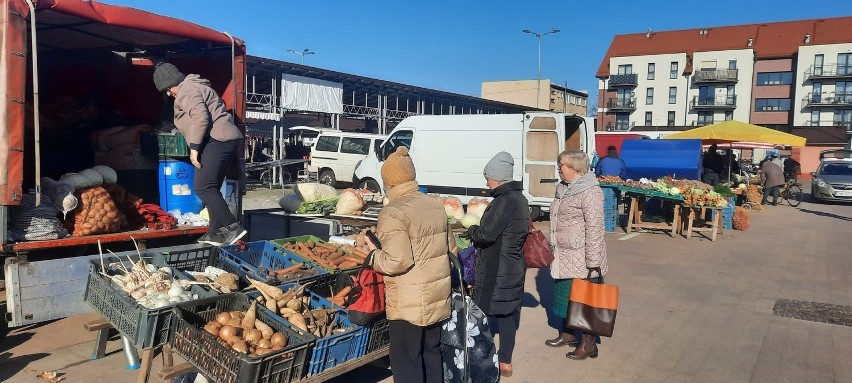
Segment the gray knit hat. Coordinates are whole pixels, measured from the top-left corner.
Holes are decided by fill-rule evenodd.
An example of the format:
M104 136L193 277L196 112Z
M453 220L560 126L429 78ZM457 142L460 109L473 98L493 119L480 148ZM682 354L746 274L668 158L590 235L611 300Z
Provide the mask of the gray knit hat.
M155 85L159 92L164 92L168 89L181 83L184 79L185 75L179 71L177 67L169 63L162 63L155 68L153 78Z
M499 181L508 181L513 179L513 172L514 160L510 154L504 151L502 151L494 156L486 165L484 169L484 176L487 178Z

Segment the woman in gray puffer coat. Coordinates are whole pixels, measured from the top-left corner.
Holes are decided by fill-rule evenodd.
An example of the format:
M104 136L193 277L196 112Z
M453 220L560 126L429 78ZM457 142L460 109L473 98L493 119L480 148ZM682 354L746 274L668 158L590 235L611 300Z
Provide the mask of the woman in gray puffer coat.
M562 318L568 318L568 303L573 278L588 278L590 269L599 268L600 276L593 275L592 280L601 283L607 271L607 259L606 244L604 240L604 197L593 172L589 172L588 156L581 151L569 150L561 153L558 157L559 174L562 181L557 187L556 195L550 209L550 242L554 255L554 260L551 266L551 276L555 279L554 300L554 313ZM558 337L545 342L549 347L576 346L575 350L565 356L571 359L580 360L590 357L595 358L598 353L596 342L593 335L577 333L567 327L567 319Z

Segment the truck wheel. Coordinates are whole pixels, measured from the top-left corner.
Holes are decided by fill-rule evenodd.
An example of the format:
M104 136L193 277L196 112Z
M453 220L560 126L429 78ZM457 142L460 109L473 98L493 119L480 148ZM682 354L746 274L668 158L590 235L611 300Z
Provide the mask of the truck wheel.
M371 192L376 193L380 193L381 189L377 181L370 179L363 179L365 180L360 180L357 184L356 188L369 190Z
M530 209L530 218L532 221L536 221L543 217L543 212L541 208L537 206L531 206Z
M337 182L333 171L329 169L328 169L321 171L318 178L318 182L327 185L334 187L335 186Z

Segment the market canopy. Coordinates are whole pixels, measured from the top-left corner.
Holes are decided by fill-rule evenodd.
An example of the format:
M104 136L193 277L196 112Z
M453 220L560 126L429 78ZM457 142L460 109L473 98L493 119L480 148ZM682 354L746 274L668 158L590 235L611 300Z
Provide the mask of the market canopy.
M737 121L730 120L685 131L667 135L665 139L701 139L704 144L743 142L775 144L789 146L805 146L806 138L755 125Z

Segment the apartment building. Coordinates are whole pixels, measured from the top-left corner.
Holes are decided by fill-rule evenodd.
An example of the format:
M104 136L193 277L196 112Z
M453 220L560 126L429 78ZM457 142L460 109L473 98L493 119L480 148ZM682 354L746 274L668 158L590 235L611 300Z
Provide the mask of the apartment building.
M587 112L588 92L578 91L553 83L548 79L542 79L540 88L536 85L536 80L494 81L482 82L481 89L481 98L485 99L546 110L576 114L586 116Z
M852 17L833 18L757 24L701 28L673 31L657 31L615 36L596 74L599 80L597 126L599 130L621 131L638 130L681 130L727 120L738 120L806 136L840 136L840 141L848 141L848 135L852 133Z

